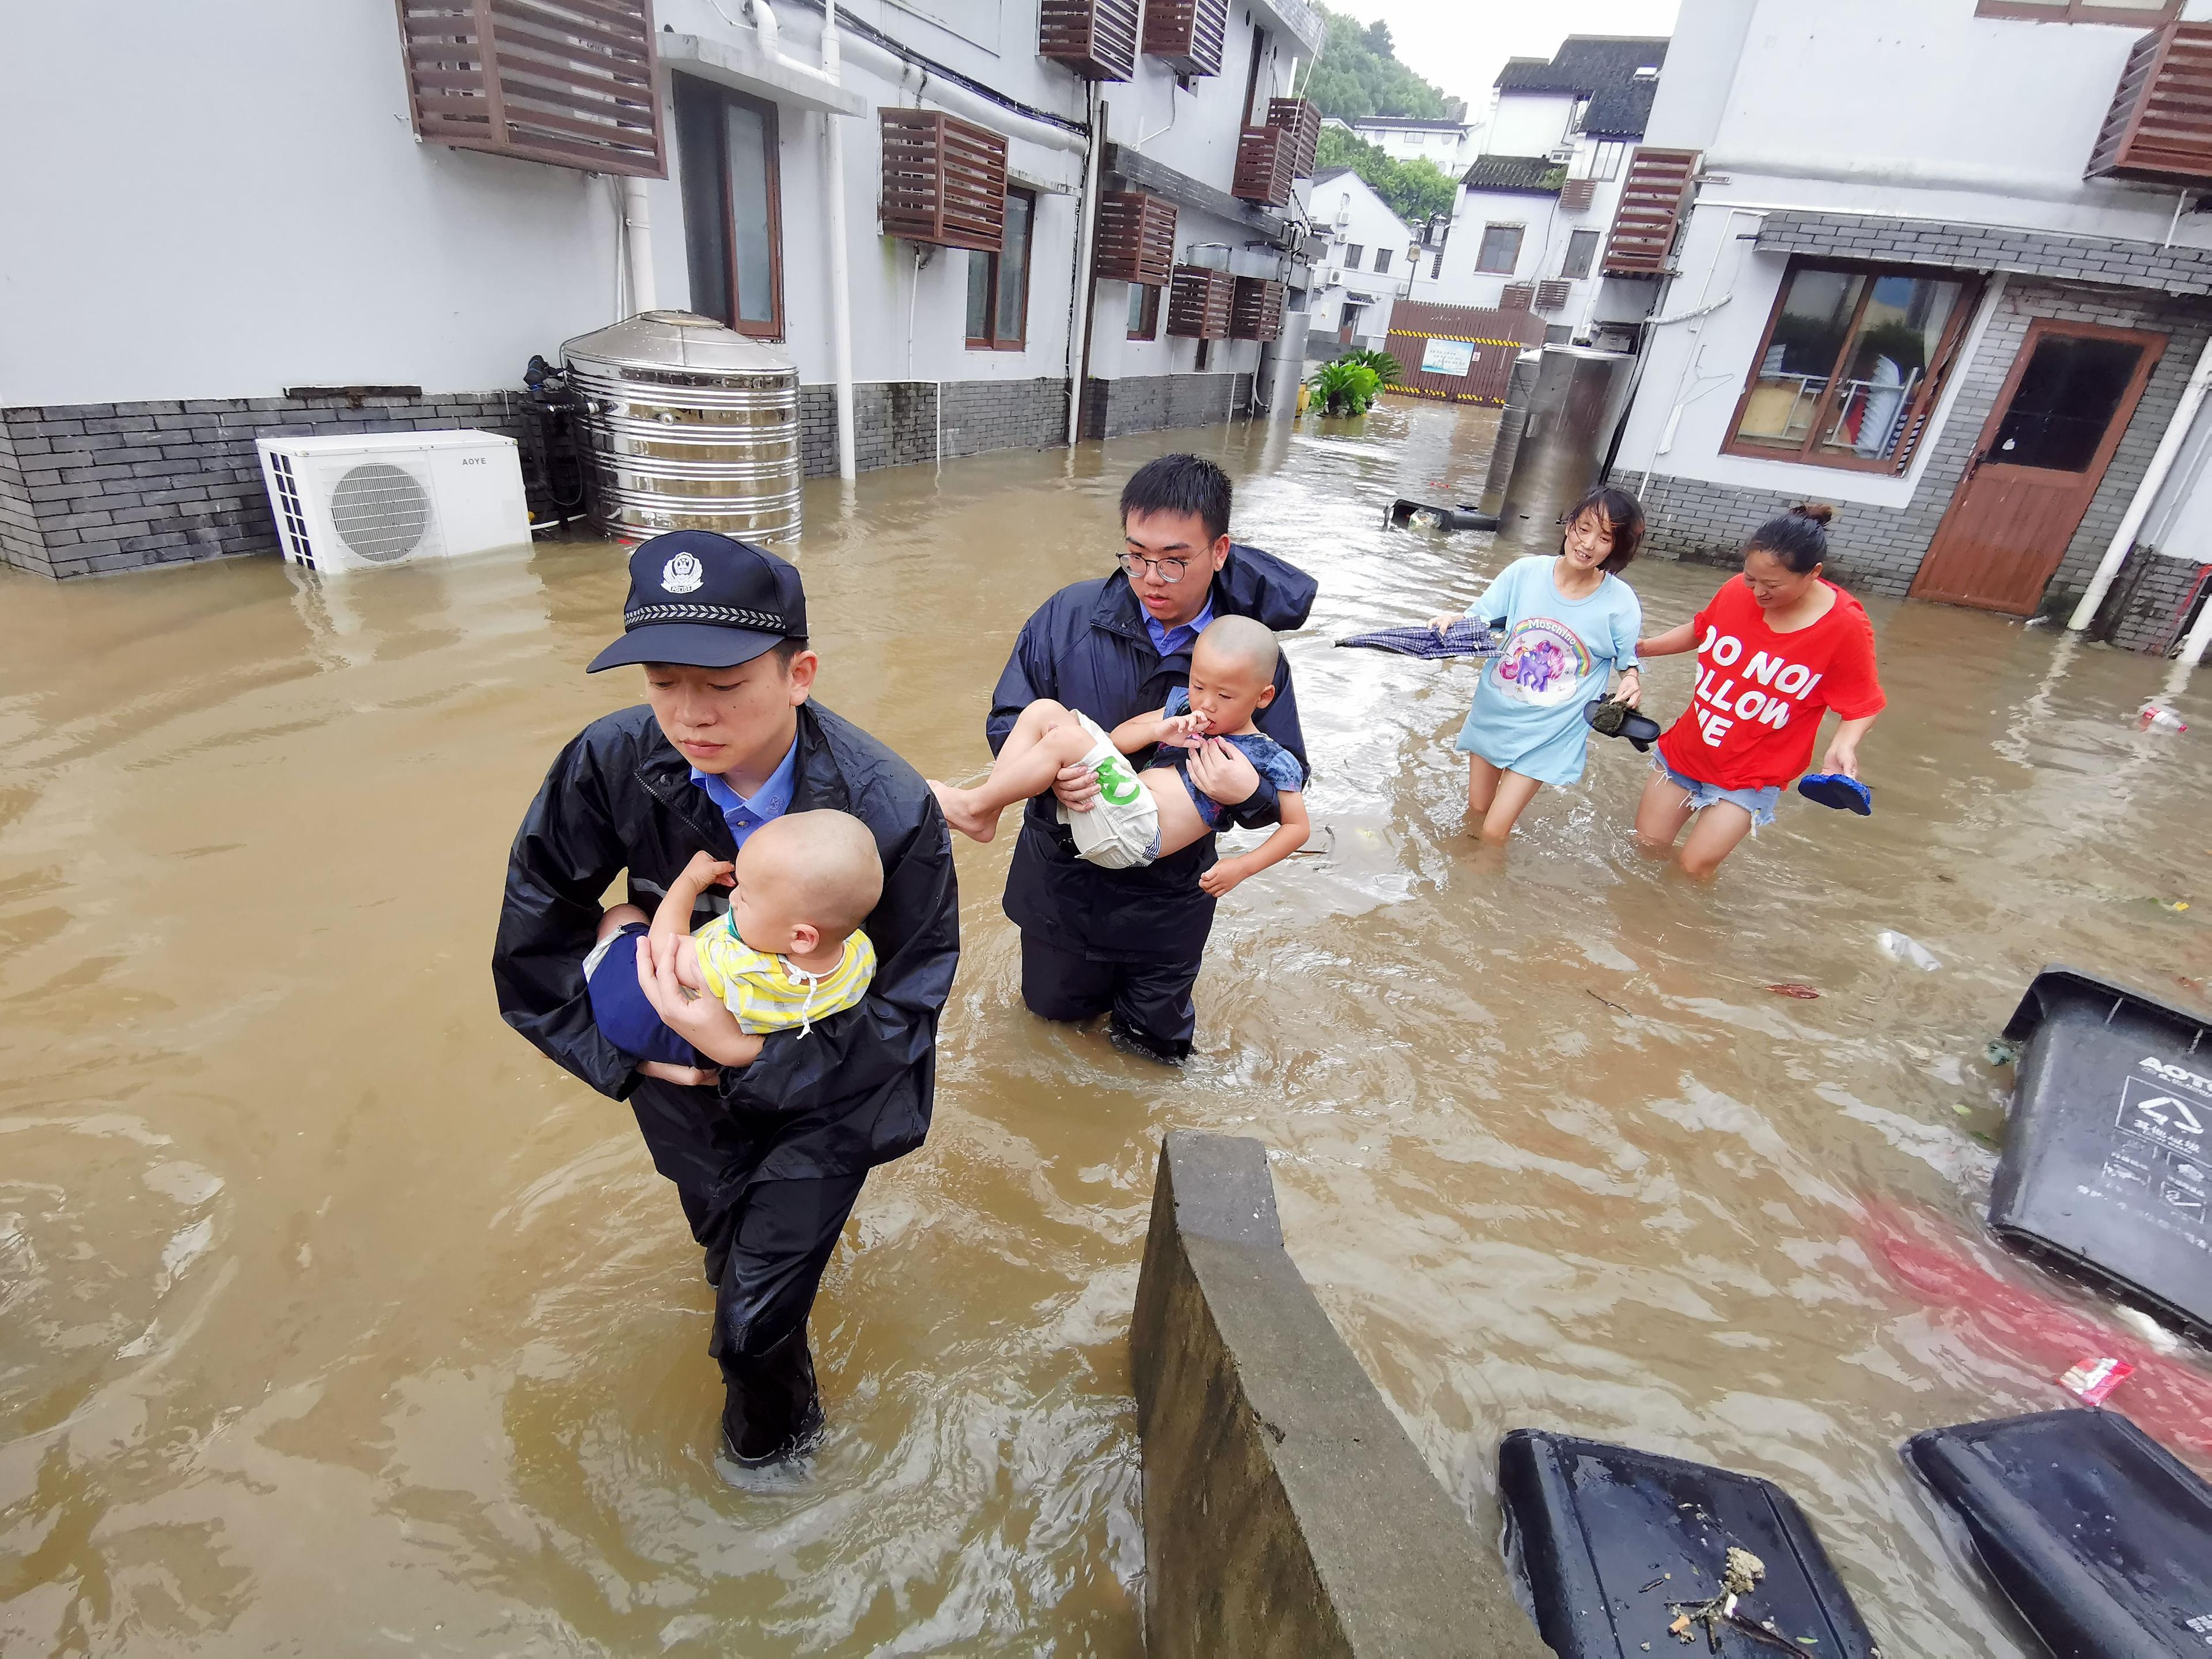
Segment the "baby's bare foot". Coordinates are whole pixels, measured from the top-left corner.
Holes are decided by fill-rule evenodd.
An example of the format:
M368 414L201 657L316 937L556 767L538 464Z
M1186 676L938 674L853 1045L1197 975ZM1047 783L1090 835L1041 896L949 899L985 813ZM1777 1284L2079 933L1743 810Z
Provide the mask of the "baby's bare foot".
M988 842L994 838L1000 814L972 805L969 792L931 779L927 785L935 794L951 827L978 842Z

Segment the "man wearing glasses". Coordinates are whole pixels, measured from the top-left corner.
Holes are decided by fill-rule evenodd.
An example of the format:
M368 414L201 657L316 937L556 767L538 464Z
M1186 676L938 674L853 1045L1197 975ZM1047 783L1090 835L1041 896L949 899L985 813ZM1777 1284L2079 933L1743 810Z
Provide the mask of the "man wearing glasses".
M1231 483L1210 460L1173 453L1146 464L1127 483L1119 502L1125 538L1120 574L1075 583L1057 592L1026 623L996 688L985 734L995 754L1028 703L1048 696L1086 714L1107 729L1164 705L1170 690L1188 684L1193 643L1216 615L1247 615L1279 631L1304 626L1317 586L1296 567L1229 538ZM1139 871L1108 871L1079 859L1051 797L1030 802L1007 878L1003 908L1022 933L1024 1001L1043 1018L1075 1022L1109 1012L1115 1039L1155 1059L1175 1063L1188 1056L1195 1024L1191 996L1216 906L1198 883L1216 859L1212 836ZM1274 821L1275 792L1235 747L1217 738L1192 756L1188 773L1199 789L1227 806L1224 823L1254 828ZM1276 666L1274 701L1256 717L1265 732L1307 763L1287 656ZM1074 812L1091 809L1099 787L1092 774L1076 765L1062 769L1053 795Z

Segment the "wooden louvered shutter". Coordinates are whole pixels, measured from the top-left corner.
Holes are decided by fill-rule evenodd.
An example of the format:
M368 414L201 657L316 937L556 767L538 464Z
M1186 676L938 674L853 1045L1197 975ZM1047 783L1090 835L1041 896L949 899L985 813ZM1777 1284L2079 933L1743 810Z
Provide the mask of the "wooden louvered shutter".
M626 176L663 177L668 169L656 76L657 52L648 0L398 0L398 13L414 130L424 141L569 167Z
M996 133L939 112L884 107L881 112L883 179L880 214L884 234L913 241L986 252L1000 252L1004 239L1007 141Z
M1544 312L1557 311L1567 303L1571 293L1571 283L1564 280L1547 280L1537 283L1533 308Z
M1230 338L1270 342L1280 337L1285 285L1274 279L1257 277L1237 277L1233 285Z
M1176 210L1173 204L1140 191L1106 192L1101 199L1097 233L1096 274L1100 277L1155 287L1167 286L1172 277Z
M1228 272L1192 265L1176 266L1169 296L1168 334L1177 337L1220 339L1229 337L1235 282Z
M1533 308L1537 285L1531 283L1509 283L1502 289L1498 309L1506 312L1528 312Z
M1563 210L1572 211L1586 211L1593 204L1595 193L1595 181L1589 179L1569 180L1561 186L1560 204Z
M2134 46L2085 173L2087 178L2114 177L2151 182L2203 182L2212 179L2212 24L2178 21L2143 35Z
M1269 206L1287 205L1292 195L1292 163L1296 141L1295 135L1280 127L1268 125L1244 128L1240 137L1231 192L1238 199Z
M1288 132L1291 147L1291 171L1294 178L1310 178L1315 171L1321 116L1316 106L1304 99L1277 98L1268 100L1267 124Z
M1133 76L1139 46L1141 0L1041 0L1039 55L1064 64L1081 77L1097 81L1128 81Z
M1180 75L1195 76L1216 75L1220 71L1227 27L1228 0L1146 0L1143 27L1144 54L1160 58Z
M1680 218L1690 200L1700 152L1638 147L1631 161L1603 260L1603 270L1607 276L1655 276L1665 272Z

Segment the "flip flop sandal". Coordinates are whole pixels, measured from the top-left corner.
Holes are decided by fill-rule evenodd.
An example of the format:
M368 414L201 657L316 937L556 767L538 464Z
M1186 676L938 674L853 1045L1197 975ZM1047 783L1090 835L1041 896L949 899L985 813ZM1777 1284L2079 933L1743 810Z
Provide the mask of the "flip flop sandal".
M1871 790L1856 780L1844 774L1808 775L1798 781L1798 793L1818 804L1836 810L1848 810L1862 816L1872 816Z
M1583 716L1589 726L1602 735L1626 738L1640 753L1647 753L1662 733L1658 723L1627 705L1609 698L1586 704Z

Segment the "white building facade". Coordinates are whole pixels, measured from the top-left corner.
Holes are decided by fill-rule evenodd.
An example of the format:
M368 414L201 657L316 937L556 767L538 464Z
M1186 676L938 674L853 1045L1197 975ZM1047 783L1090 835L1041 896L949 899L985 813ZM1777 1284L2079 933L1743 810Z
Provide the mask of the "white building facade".
M2211 441L2201 413L2212 320L2212 220L2196 210L2212 179L2212 122L2186 116L2155 143L2135 118L2142 100L2188 84L2212 46L2212 3L1868 0L1847 8L1807 9L1785 0L1686 0L1647 137L1650 149L1694 166L1614 477L1644 489L1656 549L1723 559L1760 520L1808 497L1840 505L1832 537L1838 575L1869 589L2020 615L2069 616L2138 649L2172 649L2212 563L2212 501L2200 481ZM1881 119L1869 119L1866 87L1881 87Z
M1338 123L1359 139L1379 148L1398 162L1427 160L1448 174L1457 176L1478 152L1480 125L1466 121L1377 116Z
M1394 306L1409 290L1417 251L1415 234L1364 181L1347 168L1317 176L1310 192L1309 211L1315 234L1327 239L1327 247L1313 266L1306 355L1310 358L1328 358L1347 348L1384 349Z
M1139 35L1135 0L1095 0L1103 52L1126 21L1124 78L1079 64L1042 27L1045 0L860 0L838 7L836 80L826 76L821 0L517 0L515 27L589 53L626 18L653 40L658 152L627 167L602 160L601 117L564 104L576 156L490 153L438 141L422 117L459 96L423 66L460 48L404 46L391 4L244 0L212 9L125 0L107 8L14 8L0 22L0 97L22 131L43 133L40 162L9 173L10 222L41 233L0 239L0 563L58 576L274 549L252 440L275 433L465 425L508 430L527 359L647 306L699 310L783 349L799 372L807 471L836 470L833 194L842 203L858 465L868 467L1066 441L1074 388L1090 435L1222 420L1249 405L1258 340L1177 333L1164 286L1097 276L1097 203L1141 192L1173 209L1172 263L1274 282L1292 275L1302 244L1286 173L1237 198L1239 144L1320 44L1322 21L1308 0L1198 0L1181 46ZM988 252L886 233L882 112L939 112L1004 141L1004 237ZM98 62L101 98L40 65ZM828 173L830 124L841 127L842 176ZM472 29L475 6L454 3L452 31Z
M1667 57L1668 41L1656 38L1569 37L1551 60L1514 59L1499 76L1491 118L1481 131L1480 150L1464 168L1450 225L1431 232L1411 297L1420 301L1487 309L1534 310L1544 319L1548 338L1630 350L1652 296L1650 283L1607 283L1602 258L1632 153L1643 138Z

